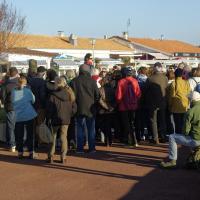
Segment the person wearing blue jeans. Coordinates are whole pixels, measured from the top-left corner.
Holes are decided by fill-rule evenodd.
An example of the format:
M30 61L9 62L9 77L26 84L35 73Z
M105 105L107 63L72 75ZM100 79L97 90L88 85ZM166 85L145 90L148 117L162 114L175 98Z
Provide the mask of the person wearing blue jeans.
M182 134L178 134L174 133L176 134L171 134L169 137L169 159L172 160L177 160L177 144L183 145L186 146L193 148L198 147L196 146L200 146L200 140L198 141L193 139L192 137L183 135Z
M195 91L190 95L191 101L191 109L186 113L183 126L182 131L183 134L171 134L169 137L169 161L167 162L161 162L161 167L166 168L176 167L177 155L177 144L179 144L193 148L200 146L200 98L200 93Z
M89 152L91 152L95 151L95 134L96 136L95 127L95 121L94 117L83 117L79 116L78 118L77 116L77 152L83 152L84 144L85 130L85 126L86 126L88 134L88 138Z
M12 90L17 87L19 75L17 70L16 67L10 67L9 70L9 77L6 79L1 91L1 95L0 95L2 99L1 98L3 105L4 103L4 108L6 112L6 141L8 144L11 151L14 152L15 150L15 136L14 132L15 126L15 112L13 106L11 95Z
M11 149L11 151L15 151L15 145L16 147L15 140L15 132L14 134L15 128L15 111L10 111L6 113L6 139L8 144Z
M97 105L99 101L99 92L96 81L91 78L91 69L89 65L84 64L79 66L79 75L71 81L71 86L75 94L77 107L76 117L77 121L76 127L77 129L77 152L83 153L84 140L85 132L88 132L88 137L89 151L91 152L95 152L95 118L97 110ZM85 128L86 126L87 130Z

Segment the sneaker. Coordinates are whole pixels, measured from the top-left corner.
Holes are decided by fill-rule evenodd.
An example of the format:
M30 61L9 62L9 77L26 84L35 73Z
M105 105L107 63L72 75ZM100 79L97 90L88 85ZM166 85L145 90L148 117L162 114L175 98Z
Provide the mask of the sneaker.
M14 152L12 153L16 152L16 146L14 146L10 148L10 152Z
M87 152L92 154L97 152L96 151L95 148L94 150L90 150Z
M66 157L61 157L61 162L62 164L66 164L66 161L67 163Z
M175 168L176 166L176 160L170 160L172 161L165 162L161 162L160 165L161 167L166 169Z
M135 147L138 147L139 146L137 142L136 144L132 145Z

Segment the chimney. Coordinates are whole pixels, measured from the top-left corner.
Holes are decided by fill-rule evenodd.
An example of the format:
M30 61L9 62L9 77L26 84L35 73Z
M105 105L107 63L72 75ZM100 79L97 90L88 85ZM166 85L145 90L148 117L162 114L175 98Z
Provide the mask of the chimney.
M69 38L69 42L74 46L77 46L78 45L77 36L73 34L71 34Z
M64 31L57 31L58 33L59 38L60 37L64 37L65 36Z
M108 36L106 35L104 35L104 39L108 39Z
M162 33L160 39L162 42L164 39L164 35Z
M123 38L127 40L128 40L128 32L123 32Z

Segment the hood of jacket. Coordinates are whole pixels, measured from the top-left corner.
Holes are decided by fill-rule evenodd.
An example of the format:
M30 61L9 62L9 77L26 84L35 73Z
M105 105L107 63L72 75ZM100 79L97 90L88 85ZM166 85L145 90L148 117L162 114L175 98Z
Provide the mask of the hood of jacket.
M46 85L47 89L53 91L57 90L57 86L56 86L55 82L47 82Z
M62 101L68 101L69 99L69 97L66 90L63 88L59 89L55 90L57 91L52 92L52 96L53 95Z

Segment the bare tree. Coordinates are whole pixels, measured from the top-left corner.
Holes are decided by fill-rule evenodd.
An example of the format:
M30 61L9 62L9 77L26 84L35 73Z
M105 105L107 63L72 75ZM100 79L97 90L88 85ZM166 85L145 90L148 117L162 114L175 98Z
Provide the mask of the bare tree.
M12 4L9 4L5 1L7 0L3 0L0 4L0 53L1 53L8 49L13 48L17 41L21 39L22 39L22 37L21 33L23 33L25 26L25 21L26 17L22 16L18 13L16 9Z

